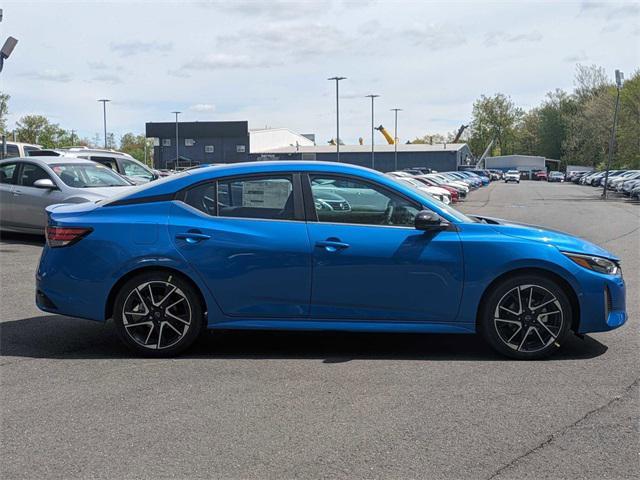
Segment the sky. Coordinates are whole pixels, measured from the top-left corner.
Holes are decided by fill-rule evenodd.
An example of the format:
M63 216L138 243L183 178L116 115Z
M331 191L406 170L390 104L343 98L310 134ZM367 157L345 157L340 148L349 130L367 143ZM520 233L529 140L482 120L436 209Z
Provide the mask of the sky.
M300 133L315 133L319 145L335 136L335 83L326 79L337 75L348 77L340 83L340 135L348 145L371 136L371 102L365 95L376 94L375 123L393 129L393 108L400 108L398 134L402 142L428 133L447 133L470 121L473 103L479 96L503 92L525 110L540 104L547 92L559 88L572 91L576 63L601 65L613 77L616 67L629 75L640 67L640 1L612 2L572 1L527 2L523 1L384 1L320 0L312 1L258 0L192 1L3 1L2 42L9 34L20 40L0 75L0 90L10 94L9 129L24 114L42 114L61 126L89 139L102 132L102 107L97 98L112 99L107 108L108 130L118 137L127 132L143 133L146 121L174 121L172 111L179 110L183 121L248 120L250 128L287 127Z

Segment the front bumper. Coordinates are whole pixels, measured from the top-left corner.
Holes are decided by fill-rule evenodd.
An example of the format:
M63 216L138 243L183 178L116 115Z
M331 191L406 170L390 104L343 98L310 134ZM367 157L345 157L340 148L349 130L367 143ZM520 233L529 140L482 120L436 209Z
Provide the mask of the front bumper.
M628 316L626 310L626 293L624 280L622 276L612 276L597 274L590 274L592 277L588 283L581 282L585 289L580 295L580 306L581 312L578 333L588 333L609 331L620 327L626 323Z

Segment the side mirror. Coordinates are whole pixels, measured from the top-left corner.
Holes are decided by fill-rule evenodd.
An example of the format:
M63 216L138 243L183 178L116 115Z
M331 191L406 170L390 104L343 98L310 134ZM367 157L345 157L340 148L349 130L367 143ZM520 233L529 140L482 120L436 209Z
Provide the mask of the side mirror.
M56 185L51 179L47 178L43 178L35 181L33 184L34 187L44 189L56 189L57 187Z
M416 215L415 220L415 228L418 230L429 231L438 230L442 230L446 229L449 225L449 223L441 217L435 213L429 210L422 210Z

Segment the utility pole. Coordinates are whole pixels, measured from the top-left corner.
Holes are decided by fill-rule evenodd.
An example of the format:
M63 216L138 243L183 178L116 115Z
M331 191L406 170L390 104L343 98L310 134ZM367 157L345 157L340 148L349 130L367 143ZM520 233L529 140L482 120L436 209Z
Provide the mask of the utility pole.
M75 132L76 131L72 129L71 131L70 129L71 139L71 146L74 146Z
M107 149L107 136L106 115L106 103L112 101L108 99L99 99L98 102L102 102L103 106L103 116L104 136L104 148Z
M604 182L604 188L602 196L606 201L607 195L608 181L615 142L616 126L619 107L620 92L624 78L624 74L620 70L616 70L615 73L617 93L614 113L612 130L609 145L607 164Z
M175 132L176 152L176 160L175 164L177 168L178 167L179 161L179 145L178 138L179 140L178 127L178 115L183 112L177 111L176 111L171 112L175 114Z
M371 98L371 149L372 169L375 169L375 151L374 146L375 142L374 129L374 102L375 98L381 96L376 94L371 94L366 96L367 98Z
M403 110L399 108L394 108L390 110L395 112L395 120L394 153L394 170L398 169L397 153L398 135L398 112Z
M346 77L335 76L328 79L328 80L332 80L336 82L336 140L337 158L337 162L340 162L340 144L339 121L339 81L346 79Z

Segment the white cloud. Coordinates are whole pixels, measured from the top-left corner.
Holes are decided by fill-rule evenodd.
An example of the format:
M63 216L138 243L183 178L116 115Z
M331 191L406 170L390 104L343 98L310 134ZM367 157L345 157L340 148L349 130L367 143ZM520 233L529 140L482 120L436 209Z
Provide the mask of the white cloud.
M67 73L58 70L52 69L45 69L41 71L32 71L24 73L20 76L34 80L40 81L44 81L66 83L71 81L72 77Z
M276 60L272 60L268 58L254 58L251 56L243 54L236 54L216 53L206 55L201 58L196 58L182 65L182 70L210 70L233 69L242 69L273 66L280 63Z
M125 57L146 53L167 52L173 48L173 44L170 42L160 42L130 41L125 42L113 42L109 45L112 51Z
M201 104L196 104L189 107L189 111L190 110L200 113L210 113L215 111L216 109L215 105L211 104L205 104L199 103Z

